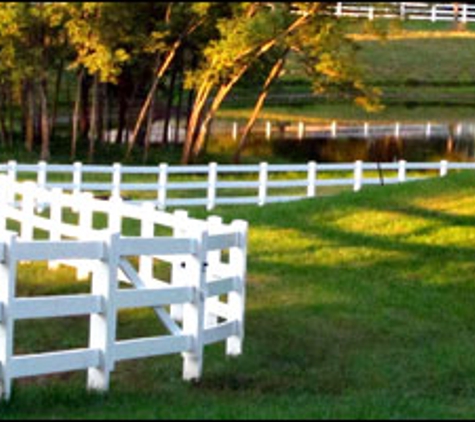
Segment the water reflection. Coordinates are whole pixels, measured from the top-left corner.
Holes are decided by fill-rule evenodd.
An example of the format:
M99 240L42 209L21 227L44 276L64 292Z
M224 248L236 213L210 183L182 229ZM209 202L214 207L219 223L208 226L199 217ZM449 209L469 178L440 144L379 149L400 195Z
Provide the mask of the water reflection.
M444 159L452 161L475 161L475 126L474 122L406 124L397 123L391 124L362 124L342 127L335 124L325 127L309 126L303 129L301 124L274 124L271 131L265 125L253 131L244 155L265 157L282 156L297 162L312 160L320 162L344 162L357 160L390 162L402 159L409 161L432 161ZM230 136L220 137L215 132L214 137L217 142L224 142L229 146L229 142L236 143Z

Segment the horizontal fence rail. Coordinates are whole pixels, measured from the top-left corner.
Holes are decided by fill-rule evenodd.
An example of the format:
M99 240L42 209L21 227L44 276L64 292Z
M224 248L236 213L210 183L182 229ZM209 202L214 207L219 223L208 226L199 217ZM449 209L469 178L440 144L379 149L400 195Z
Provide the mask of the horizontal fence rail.
M38 188L61 189L71 193L70 202L76 209L81 206L84 191L114 199L123 199L129 213L135 217L140 217L140 208L127 206L148 203L162 210L172 207L182 207L205 206L209 211L220 205L252 204L261 206L270 203L292 201L321 195L320 188L349 188L357 192L367 185L402 183L436 175L445 176L449 170L475 169L475 162L410 162L401 161L376 163L358 161L343 163L270 164L266 163L244 165L216 164L186 166L162 164L155 166L129 166L118 164L108 166L75 164L67 165L48 164L44 162L33 164L20 164L13 161L0 165L0 173L5 175L9 183L28 180L35 181ZM111 207L109 202L95 204L106 213ZM79 227L71 226L64 228L71 234L77 233ZM163 224L174 219L168 214L162 214ZM11 192L8 199L13 205L15 198ZM37 221L39 225L48 226L49 222Z
M89 193L65 193L60 188L48 189L33 182L12 182L4 174L0 178L0 395L8 400L11 393L12 381L18 378L86 369L88 389L107 390L111 373L118 361L177 353L183 354L183 378L187 380L201 378L204 346L218 342L226 342L226 354L233 357L241 354L244 335L247 223L238 219L225 225L219 216L211 216L206 220L193 219L183 210L168 213L157 210L149 202L139 205L127 203L116 197L106 200L96 199ZM89 343L78 349L15 355L15 320L67 317L89 315ZM78 279L91 280L90 294L16 297L18 275L23 261L47 261L51 270L63 264L76 268ZM120 340L116 338L118 313L121 309L151 307L168 334L155 337ZM170 265L170 276L163 280L155 276L158 265ZM125 224L135 223L135 233L125 229ZM168 234L158 236L154 233L161 230Z

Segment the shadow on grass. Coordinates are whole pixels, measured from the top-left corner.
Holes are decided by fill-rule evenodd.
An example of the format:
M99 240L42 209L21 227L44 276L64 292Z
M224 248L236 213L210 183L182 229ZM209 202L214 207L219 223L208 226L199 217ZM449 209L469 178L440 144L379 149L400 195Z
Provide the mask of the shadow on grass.
M451 190L452 181L441 188L427 184L362 194L273 206L267 209L246 209L238 216L251 221L245 351L239 359L225 359L223 345L206 347L203 380L196 386L181 381L181 360L179 356L159 357L119 364L112 376L112 388L106 398L85 394L85 374L53 378L44 383L20 382L10 405L0 405L0 415L7 417L22 415L30 408L29 416L52 417L73 412L75 416L140 417L284 417L353 417L356 413L362 417L470 417L475 389L475 284L472 279L475 268L475 245L444 245L436 231L441 227L461 227L475 235L475 220L471 217L430 210L413 203L413 196L430 198ZM417 227L403 234L373 233L338 224L339 217L366 210L397 210L402 219L416 217L426 224L423 235ZM154 327L157 323L152 314L136 314L136 323ZM258 237L272 232L277 240L268 248L265 240ZM309 242L286 243L286 235L294 235ZM221 213L236 219L236 209ZM129 320L128 331L133 332L135 323ZM74 385L62 388L69 378ZM417 236L427 236L426 241L420 242ZM338 252L342 259L331 261ZM475 189L470 186L466 192L471 195Z

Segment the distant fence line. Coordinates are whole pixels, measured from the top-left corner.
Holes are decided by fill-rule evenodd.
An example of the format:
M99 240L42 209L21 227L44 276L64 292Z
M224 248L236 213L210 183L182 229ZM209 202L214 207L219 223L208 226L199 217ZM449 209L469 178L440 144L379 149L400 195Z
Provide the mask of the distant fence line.
M378 18L400 19L436 22L445 22L458 20L463 23L475 22L475 5L467 3L440 3L418 2L385 2L375 3L353 2L337 2L334 11L335 15L339 17L345 17L366 18L370 20Z
M32 182L12 183L3 174L0 178L0 397L9 399L13 380L18 378L80 370L88 370L87 384L89 389L108 390L111 372L118 361L179 353L183 353L183 378L187 380L201 378L204 345L226 341L226 354L232 356L241 354L244 331L244 314L246 265L247 223L239 220L224 225L220 217L212 216L206 221L189 218L185 210L171 214L156 210L151 204L136 205L124 203L118 197L107 200L94 199L90 193L66 194L59 189L47 190ZM76 316L89 316L89 344L83 348L40 353L15 354L15 321ZM47 261L51 269L61 263L76 268L78 279L91 275L91 294L82 294L17 297L18 265L21 261ZM119 309L151 307L168 333L161 336L120 340L116 338ZM138 236L121 234L124 219L138 223ZM157 267L161 262L171 266L170 276L163 280L156 277ZM106 225L103 229L95 228L95 217L105 217ZM155 229L167 229L171 236L155 236ZM47 234L47 240L35 239L34 234L38 230ZM77 223L68 222L67 214L76 216ZM12 223L19 227L17 232L6 230ZM120 288L119 279L134 288ZM12 196L18 200L15 205L10 204ZM137 265L129 261L134 257L138 259Z
M117 163L113 165L89 165L78 162L73 164L49 164L45 162L34 164L20 164L13 161L0 165L0 172L5 174L8 182L12 184L19 180L34 180L39 188L59 188L70 192L77 197L85 191L114 198L122 198L131 203L150 202L160 210L173 207L205 206L209 211L220 205L254 204L262 206L269 203L293 201L318 196L319 187L350 187L357 193L363 186L381 184L381 177L365 177L365 172L380 172L384 175L383 184L392 184L421 179L421 175L411 177L407 172L420 171L436 171L441 176L445 176L449 170L475 169L475 162L449 162L445 160L438 162L408 162L401 160L397 162L370 163L360 161L343 163L319 163L312 161L302 164L271 164L267 163L238 165L211 163L207 165L170 165L163 163L156 166L128 166ZM333 178L319 177L326 172L342 172L344 177ZM63 180L59 181L49 180L52 175L60 175ZM109 181L86 180L92 176ZM10 192L10 203L15 202L15 196ZM396 175L390 177L383 172L391 172ZM182 197L170 197L171 193L178 194ZM123 180L131 176L135 178L131 181ZM170 180L178 175L182 180Z
M437 136L442 137L469 135L475 135L475 125L471 124L465 125L460 122L455 124L426 122L422 123L381 122L341 123L335 120L325 124L314 124L301 121L292 124L288 122L275 122L268 120L261 125L257 126L253 129L253 133L263 133L266 140L270 140L274 137L279 138L289 138L301 140L305 138L321 138L325 139L348 138L364 139L388 137L412 139L429 138ZM239 122L235 121L230 124L224 125L220 125L218 133L223 134L227 130L229 131L233 140L237 140L240 132Z

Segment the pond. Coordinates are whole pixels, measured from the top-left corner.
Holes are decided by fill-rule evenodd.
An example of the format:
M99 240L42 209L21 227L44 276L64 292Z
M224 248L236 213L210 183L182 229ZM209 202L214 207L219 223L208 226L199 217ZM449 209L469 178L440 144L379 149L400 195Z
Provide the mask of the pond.
M407 161L438 161L444 159L451 161L475 161L475 122L471 121L453 123L434 122L414 123L399 123L363 122L343 125L334 122L326 125L305 125L299 122L276 123L266 122L256 125L251 134L243 156L254 156L263 158L282 157L297 162L313 160L319 162L345 162L358 160L391 162L403 159ZM221 121L213 126L212 134L208 146L217 152L224 153L234 149L240 136L240 129L238 123Z

